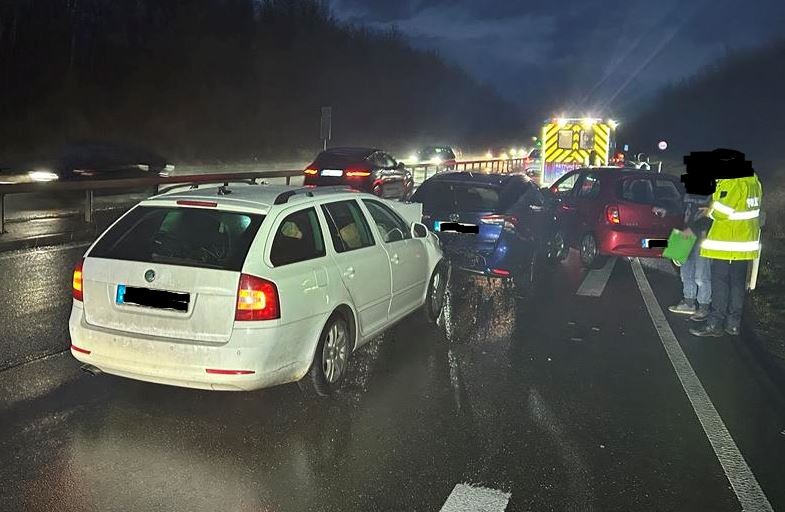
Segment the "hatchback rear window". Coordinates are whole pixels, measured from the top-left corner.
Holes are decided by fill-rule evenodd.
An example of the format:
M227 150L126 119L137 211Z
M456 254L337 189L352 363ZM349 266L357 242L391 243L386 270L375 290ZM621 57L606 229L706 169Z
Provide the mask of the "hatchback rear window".
M500 206L500 190L496 187L450 182L426 182L416 193L413 201L422 203L425 211L441 211L445 210L456 211L496 211Z
M192 208L152 207L136 207L110 229L98 242L88 256L94 257L130 261L136 261L235 271L240 271L252 242L264 219L264 215Z
M633 178L624 180L620 183L619 197L624 200L640 204L653 205L676 209L680 207L682 199L682 192L676 182L672 180L661 178L657 179L643 178Z
M620 187L620 198L624 200L636 203L654 205L655 201L654 193L651 179L646 178L640 178L636 179L627 179L622 181Z

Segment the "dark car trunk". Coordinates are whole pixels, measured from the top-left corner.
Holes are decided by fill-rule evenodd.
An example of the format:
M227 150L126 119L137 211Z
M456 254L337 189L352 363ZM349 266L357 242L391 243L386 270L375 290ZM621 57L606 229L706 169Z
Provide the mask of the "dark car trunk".
M304 184L308 185L329 186L347 185L363 191L371 191L373 180L372 174L367 176L360 175L360 173L373 172L373 166L361 155L352 156L334 155L320 155L308 169L316 170L316 174L306 174Z
M493 254L504 229L503 223L494 222L495 217L502 214L498 188L482 184L464 183L444 181L429 183L418 191L413 200L423 204L423 221L432 230L438 234L448 255L457 259L459 264L464 263L468 266L483 266ZM440 230L442 223L457 223L477 227L478 233L446 231Z

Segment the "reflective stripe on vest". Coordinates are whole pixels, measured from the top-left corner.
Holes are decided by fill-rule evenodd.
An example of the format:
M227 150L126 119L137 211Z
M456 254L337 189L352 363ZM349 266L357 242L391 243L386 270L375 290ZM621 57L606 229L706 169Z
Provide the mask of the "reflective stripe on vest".
M714 209L726 215L730 215L734 213L735 211L733 208L723 204L718 201L714 201L712 205L712 209Z
M744 212L735 212L728 215L728 220L748 220L760 217L760 210L751 210Z
M701 249L732 252L736 251L741 252L749 252L758 251L760 248L760 241L734 242L717 240L705 239L701 245Z

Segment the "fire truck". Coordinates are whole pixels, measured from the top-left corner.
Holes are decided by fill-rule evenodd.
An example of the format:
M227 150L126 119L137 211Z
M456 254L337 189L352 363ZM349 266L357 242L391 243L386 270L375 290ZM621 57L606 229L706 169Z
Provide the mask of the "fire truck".
M612 165L611 159L615 149L615 130L618 125L617 121L592 118L558 118L547 121L544 125L542 135L541 186L548 186L573 169L590 166L605 166Z

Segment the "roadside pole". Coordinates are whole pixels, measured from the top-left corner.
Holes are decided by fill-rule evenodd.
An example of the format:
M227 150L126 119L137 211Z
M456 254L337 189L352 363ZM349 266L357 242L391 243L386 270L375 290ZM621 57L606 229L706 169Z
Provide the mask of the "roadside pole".
M331 124L332 116L332 107L328 106L321 108L320 138L323 140L323 149L326 150L328 142L332 137L332 122Z

